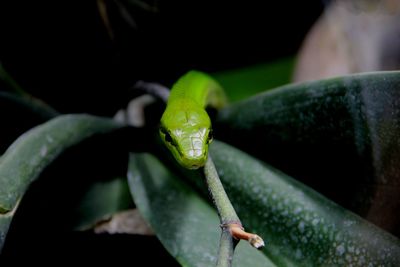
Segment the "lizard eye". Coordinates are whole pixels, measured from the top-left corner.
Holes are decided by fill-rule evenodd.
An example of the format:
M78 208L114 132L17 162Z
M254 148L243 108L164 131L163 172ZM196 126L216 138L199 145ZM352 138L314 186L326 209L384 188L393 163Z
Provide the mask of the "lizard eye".
M207 143L211 143L213 139L213 132L211 128L208 134Z

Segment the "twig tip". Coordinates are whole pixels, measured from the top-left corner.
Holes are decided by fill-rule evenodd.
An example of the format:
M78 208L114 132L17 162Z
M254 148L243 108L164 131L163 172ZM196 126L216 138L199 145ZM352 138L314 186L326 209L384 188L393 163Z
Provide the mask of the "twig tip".
M263 240L260 236L254 234L248 241L251 245L257 249L260 249L265 246L265 242Z
M261 237L255 234L246 232L240 224L234 223L230 223L232 224L227 224L227 226L231 234L234 238L238 240L242 239L243 240L247 240L251 245L252 246L258 249L259 249L265 246L265 243Z

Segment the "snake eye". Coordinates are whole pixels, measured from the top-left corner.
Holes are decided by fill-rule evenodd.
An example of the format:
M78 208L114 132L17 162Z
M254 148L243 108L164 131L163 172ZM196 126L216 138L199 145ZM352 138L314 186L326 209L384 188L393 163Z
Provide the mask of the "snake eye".
M169 143L173 144L173 140L170 134L168 133L166 133L165 136L165 141Z
M170 144L175 146L175 143L170 134L165 128L160 128L161 133L163 133L165 137L164 137L166 142L170 143Z
M211 129L208 134L207 143L211 143L211 142L213 139L213 133L212 129Z

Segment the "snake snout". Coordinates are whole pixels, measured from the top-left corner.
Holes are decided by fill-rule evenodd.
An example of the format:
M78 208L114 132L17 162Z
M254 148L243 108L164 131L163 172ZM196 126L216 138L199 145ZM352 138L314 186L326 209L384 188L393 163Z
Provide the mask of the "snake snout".
M201 167L201 165L193 164L191 167L191 169L197 169Z
M207 157L206 155L206 151L202 150L189 150L185 156L185 160L184 160L186 164L185 164L187 168L194 169L200 168L200 167L204 166Z

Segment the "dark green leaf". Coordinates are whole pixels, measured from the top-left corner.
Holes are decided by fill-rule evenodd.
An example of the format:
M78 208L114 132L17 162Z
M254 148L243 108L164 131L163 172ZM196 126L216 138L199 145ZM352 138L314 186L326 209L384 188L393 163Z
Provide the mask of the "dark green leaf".
M3 91L0 91L0 100L2 105L12 105L17 106L21 109L31 112L44 119L49 119L59 115L59 113L40 100L35 98L22 95L23 96Z
M219 240L221 231L219 225L219 219L214 209L210 206L154 157L148 154L132 154L129 166L129 185L136 204L144 217L150 224L165 247L183 266L214 266L217 258ZM240 242L236 249L233 262L234 266L252 267L261 266L275 266L268 258L245 242Z
M13 78L4 68L2 63L0 61L0 81L4 82L7 88L12 90L15 94L0 91L0 100L4 99L9 101L14 102L19 105L26 108L32 109L32 111L44 117L53 117L58 115L59 113L45 103L38 99L25 92L20 86Z
M2 124L0 134L0 153L3 153L10 144L20 135L31 128L48 120L58 115L57 112L52 109L39 100L23 95L19 95L4 91L0 91L0 120Z
M311 186L330 198L394 233L399 234L400 218L397 214L400 206L399 168L400 160L400 72L396 71L360 74L324 80L288 85L258 95L227 107L220 112L215 126L216 137L246 151Z
M11 213L15 212L16 206L31 182L35 180L43 169L49 164L62 152L67 148L94 134L110 132L121 127L120 125L110 119L101 118L87 115L65 115L60 116L32 129L24 134L12 144L1 158L0 165L0 220L3 228L0 229L0 236L5 236L10 221ZM5 240L1 240L0 248Z
M267 244L262 251L278 266L400 266L400 240L334 203L308 187L246 154L226 144L219 142L214 142L210 149L211 154L226 190L246 229L253 231L263 237Z
M116 178L105 181L97 182L91 185L81 200L77 211L76 222L76 229L81 230L85 230L91 228L101 221L109 219L114 213L125 210L131 207L132 201L127 183L126 178Z

